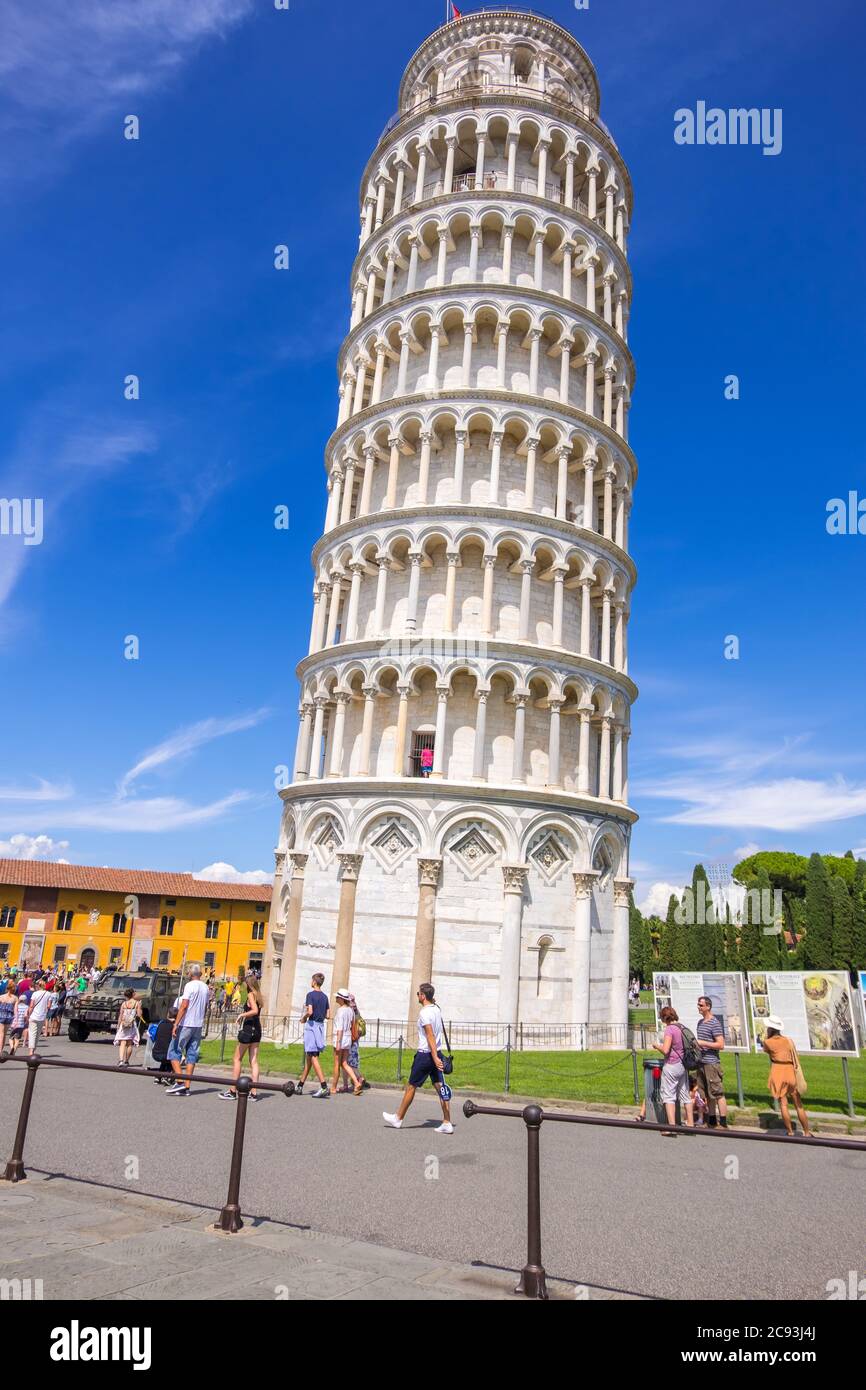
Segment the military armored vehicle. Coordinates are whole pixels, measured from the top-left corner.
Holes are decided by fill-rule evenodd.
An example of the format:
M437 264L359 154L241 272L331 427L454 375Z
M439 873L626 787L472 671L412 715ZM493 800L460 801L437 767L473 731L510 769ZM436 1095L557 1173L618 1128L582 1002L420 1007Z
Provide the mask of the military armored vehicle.
M116 1032L119 1013L127 989L133 989L141 1003L144 1028L165 1018L180 991L181 977L178 972L158 971L126 971L118 970L104 976L95 990L82 993L70 993L67 999L65 1014L68 1020L68 1035L71 1042L84 1042L91 1032Z

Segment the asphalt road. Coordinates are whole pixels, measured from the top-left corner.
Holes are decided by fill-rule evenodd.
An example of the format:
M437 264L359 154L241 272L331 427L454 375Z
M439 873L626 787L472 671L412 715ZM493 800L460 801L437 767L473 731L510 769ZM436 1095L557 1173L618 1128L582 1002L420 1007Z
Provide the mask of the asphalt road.
M549 1275L651 1296L825 1299L827 1281L862 1269L866 1215L866 1154L770 1143L664 1138L657 1134L550 1124L541 1129L543 1261ZM340 1096L323 1101L272 1094L250 1106L241 1194L243 1212L445 1259L519 1268L525 1261L525 1130L519 1120L462 1116L459 1090L453 1107L456 1131L450 1138L432 1132L441 1115L430 1093L419 1095L401 1132L384 1128L380 1111L396 1107L396 1091L372 1089L359 1098ZM236 1107L217 1099L217 1087L202 1084L188 1099L171 1098L147 1079L45 1068L37 1076L24 1163L34 1168L219 1208L225 1200ZM0 1158L11 1150L24 1078L23 1065L0 1066ZM44 1043L45 1054L109 1062L117 1055L107 1039L72 1046L65 1038ZM137 1160L138 1179L129 1180L130 1158Z

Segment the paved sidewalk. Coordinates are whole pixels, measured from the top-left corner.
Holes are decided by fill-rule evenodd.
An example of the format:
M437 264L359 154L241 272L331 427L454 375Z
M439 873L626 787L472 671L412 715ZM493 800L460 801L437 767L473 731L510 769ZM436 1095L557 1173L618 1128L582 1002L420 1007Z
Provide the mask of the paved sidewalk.
M514 1297L515 1272L447 1262L276 1221L245 1218L245 1229L233 1236L212 1230L217 1210L29 1171L27 1180L14 1185L0 1180L0 1220L4 1236L0 1252L0 1279L42 1280L41 1296L47 1300L169 1300L404 1301L525 1300ZM610 1299L636 1296L554 1280L548 1286L551 1299Z

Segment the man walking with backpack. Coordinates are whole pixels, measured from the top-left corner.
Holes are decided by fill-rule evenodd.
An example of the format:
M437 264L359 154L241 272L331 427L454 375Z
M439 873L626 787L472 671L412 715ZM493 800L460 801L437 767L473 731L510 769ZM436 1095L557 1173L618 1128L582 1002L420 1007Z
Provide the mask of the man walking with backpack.
M429 1078L438 1094L443 1115L443 1123L436 1128L437 1133L452 1135L455 1130L451 1122L449 1103L452 1093L445 1081L442 1049L445 1033L441 1012L434 1000L433 984L424 983L419 986L417 997L420 1007L417 1023L418 1031L418 1049L414 1056L408 1083L397 1113L383 1112L383 1120L387 1126L399 1129L419 1087Z
M727 1127L727 1105L724 1089L720 1055L725 1045L722 1025L712 1012L711 1000L706 996L701 996L696 1003L701 1016L696 1028L697 1038L701 1048L697 1075L699 1087L706 1100L708 1108L706 1120L709 1127Z

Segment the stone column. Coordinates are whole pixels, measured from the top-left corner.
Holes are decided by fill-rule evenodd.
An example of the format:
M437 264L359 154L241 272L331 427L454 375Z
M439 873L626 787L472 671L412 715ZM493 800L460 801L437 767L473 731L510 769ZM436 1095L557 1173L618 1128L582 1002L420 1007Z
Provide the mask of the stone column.
M348 610L346 622L346 628L343 640L349 643L357 639L357 633L358 613L361 583L366 567L364 562L352 562L349 566L352 577L350 588Z
M375 686L364 685L362 689L364 697L364 706L362 726L360 764L357 775L370 776L370 766L374 709L374 704L377 691Z
M608 467L604 474L603 533L606 539L613 540L613 484L616 473Z
M570 446L558 450L557 455L558 466L557 471L557 484L555 510L556 520L566 520L567 487L568 467L570 452Z
M578 791L585 794L589 793L590 744L591 722L594 711L590 708L580 708L578 714L580 723L579 732L578 779Z
M576 1027L585 1027L589 1022L590 976L591 964L591 913L592 887L596 874L576 871L573 875L575 894L575 911L572 967L571 1024Z
M441 288L446 285L446 267L449 233L448 228L443 228L438 231L439 244L437 264L436 287Z
M342 594L342 575L335 573L332 578L331 590L325 646L329 647L334 645L340 605Z
M458 503L463 502L463 488L465 457L465 449L468 432L464 429L456 429L455 434L456 447L455 454L455 468L453 481L454 495L454 501Z
M484 772L484 749L486 730L486 706L489 691L481 690L476 693L477 708L473 755L473 770L472 775L474 780L486 780Z
M481 229L479 225L472 225L470 228L470 255L468 279L468 284L475 284L478 279L478 267L481 233Z
M402 330L399 335L401 343L401 349L398 368L397 396L400 397L406 394L407 386L407 379L410 344L412 336L411 332L407 330ZM392 461L393 459L393 444L392 446ZM394 506L393 502L387 505Z
M389 436L389 463L384 509L394 509L396 505L397 488L399 464L400 446L399 436Z
M423 557L422 552L409 552L410 572L410 577L407 601L406 630L411 633L415 632L417 625L417 612L419 596L420 574Z
M588 214L589 218L594 220L597 215L597 179L600 171L598 166L588 166L586 172L588 179Z
M294 781L306 776L309 759L309 742L311 737L314 707L311 701L305 700L301 708L301 721L296 752L296 760L294 770Z
M566 168L566 176L564 197L565 205L568 209L573 209L574 205L574 170L576 155L575 151L568 151L565 156Z
M622 737L623 727L621 723L615 721L613 731L613 776L612 799L618 802L623 801L622 792Z
M374 447L364 448L365 465L358 511L358 517L364 517L370 513L372 490L375 468L377 460L377 453Z
M471 385L472 355L475 328L473 322L464 322L464 339L461 372L462 370L461 380L463 389L469 389Z
M433 436L431 430L423 430L419 436L421 444L418 478L418 496L416 505L422 506L427 503L427 494L432 441Z
M516 783L523 783L524 779L523 767L524 757L526 707L529 696L522 694L516 694L513 698L515 708L513 742L512 769L512 781Z
M406 166L402 161L396 166L397 174L392 215L395 216L401 211L404 193Z
M539 143L538 173L537 196L540 198L546 198L546 188L548 153L550 146L550 141L542 139Z
M448 136L446 140L447 152L444 176L443 191L444 194L450 194L453 190L453 183L455 156L457 141L456 136Z
M583 512L583 525L585 529L594 529L594 469L597 461L595 457L584 458L584 489Z
M475 176L475 189L478 190L483 188L486 140L486 132L479 132L477 139L477 152Z
M609 1022L624 1029L622 1046L626 1046L627 1039L628 1011L627 1000L629 969L629 896L634 882L629 879L616 879L613 886L614 899L613 918L614 923L611 953L611 978L609 1012Z
M624 729L622 735L622 800L626 805L628 802L628 744L630 737L630 730Z
M338 988L349 988L351 955L358 876L363 860L363 853L338 851L336 856L340 864L340 895L338 911L337 932L333 965L333 974L331 999ZM333 1032L333 1016L329 1023L328 1034L330 1039Z
M456 571L460 562L459 552L447 551L446 556L447 567L446 576L445 599L445 610L443 622L443 628L446 633L452 633L454 628L456 585Z
M610 664L611 606L613 591L605 586L602 596L601 637L601 644L600 659L603 664Z
M497 325L495 335L497 350L497 388L503 391L506 387L507 352L509 324L506 320Z
M350 696L347 691L335 691L334 696L336 706L329 773L330 777L337 777L342 775L342 767L343 745L346 711Z
M503 283L507 285L511 284L513 247L514 226L506 224L503 228L503 266L502 271Z
M414 199L416 203L422 199L424 190L424 184L426 173L427 151L423 146L419 151L419 160L416 181Z
M482 633L486 636L491 636L493 632L493 601L495 555L483 555L483 571L482 616L481 627Z
M536 461L536 453L539 440L537 436L531 436L526 439L527 449L527 456L524 496L524 508L531 511L534 506L534 496Z
M525 641L529 640L529 632L531 609L531 578L535 563L532 559L520 561L518 567L521 574L521 587L519 611L519 621L518 640Z
M405 765L408 713L408 701L410 690L409 685L399 685L397 688L399 697L398 714L394 754L394 774L399 777L405 776Z
M279 964L282 959L282 944L284 927L279 918L280 901L286 855L284 851L274 850L275 869L267 930L267 945L262 972L261 989L264 1005L263 1013L275 1014L276 995L279 981Z
M375 560L378 570L376 599L373 628L373 634L377 636L384 636L384 621L388 571L390 567L390 558L385 555L377 555Z
M598 794L600 798L610 799L610 758L611 728L612 720L610 716L604 716L601 721L601 736L599 758L599 783Z
M554 585L553 618L552 624L553 628L552 645L557 646L563 646L563 611L564 579L567 571L561 567L555 567L553 573Z
M504 893L498 1017L498 1023L516 1025L519 1015L519 985L523 896L529 866L503 864Z
M342 492L342 484L344 475L342 465L336 464L331 469L331 487L325 524L325 531L333 529L339 522Z
M548 701L550 717L549 730L548 761L548 771L547 786L557 788L560 784L560 713L564 700L554 698Z
M591 416L595 416L595 366L600 356L599 352L592 351L585 354L586 373L585 390L585 413Z
M530 347L529 393L534 395L538 394L539 350L539 345L542 334L540 330L534 328L528 335Z
M491 446L491 462L489 482L489 494L488 505L495 506L499 505L499 484L501 453L501 448L504 435L503 431L493 431L490 436Z
M431 774L432 778L442 778L444 773L447 703L450 693L450 687L437 685L436 689L437 697L437 704L434 746L434 760Z
M315 716L313 732L310 749L308 776L312 778L318 778L322 751L321 747L325 712L328 702L327 697L315 697Z
M408 1017L410 1025L417 1022L419 1008L416 997L418 985L432 980L434 942L435 936L435 916L436 894L442 862L441 858L418 858L419 893L409 995Z
M590 656L591 652L591 590L594 582L592 578L587 577L580 579L581 597L580 645L579 649L581 656Z
M291 851L286 854L286 867L290 881L290 894L287 908L282 955L282 962L275 1011L278 1016L288 1015L291 1011L297 963L298 946L304 891L304 872L309 855L305 852Z
M563 338L559 345L561 352L560 391L560 403L569 404L569 378L571 362L571 351L574 345L574 340L570 338Z

